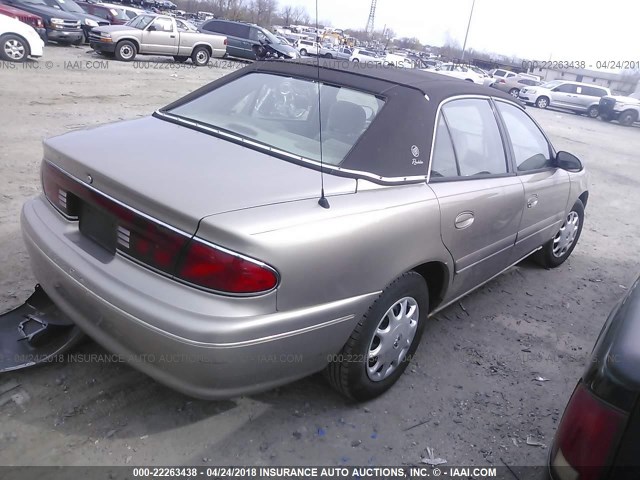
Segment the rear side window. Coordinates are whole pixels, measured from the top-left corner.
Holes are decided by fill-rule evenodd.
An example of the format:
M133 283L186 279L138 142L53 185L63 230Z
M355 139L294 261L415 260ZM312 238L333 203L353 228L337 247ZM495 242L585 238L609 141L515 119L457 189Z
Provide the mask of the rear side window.
M493 111L488 100L476 99L464 99L448 102L443 106L442 111L449 128L458 163L460 175L464 177L478 175L495 175L508 173L505 153L499 128Z
M431 167L431 172L430 177L436 179L445 177L457 177L460 173L457 164L455 154L451 137L443 116L441 115L439 119L437 128Z
M502 70L499 69L494 72L494 76L505 76L506 74L507 73L503 70Z
M202 28L207 31L224 34L228 34L230 30L226 27L229 25L225 22L215 21L216 20L205 23Z
M606 95L606 93L603 89L595 87L585 86L581 88L584 95L596 97L602 97Z
M515 160L518 172L522 172L547 168L552 166L550 147L546 139L535 123L521 110L515 106L502 102L496 102L497 108L501 115L505 124L512 145Z
M249 38L250 32L250 26L246 25L234 23L228 23L227 26L228 30L228 34L234 36L242 38Z

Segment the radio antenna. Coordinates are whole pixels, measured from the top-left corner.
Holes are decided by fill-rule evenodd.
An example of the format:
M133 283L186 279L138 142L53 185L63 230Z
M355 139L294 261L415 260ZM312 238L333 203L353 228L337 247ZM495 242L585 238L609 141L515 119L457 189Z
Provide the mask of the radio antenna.
M322 208L329 209L330 205L325 195L324 184L323 148L322 127L321 98L320 59L319 54L319 50L316 50L317 74L318 104L319 136L320 160L321 186L321 196L318 203ZM318 0L315 0L315 25L316 29L315 36L315 41L317 44L319 27L318 20Z

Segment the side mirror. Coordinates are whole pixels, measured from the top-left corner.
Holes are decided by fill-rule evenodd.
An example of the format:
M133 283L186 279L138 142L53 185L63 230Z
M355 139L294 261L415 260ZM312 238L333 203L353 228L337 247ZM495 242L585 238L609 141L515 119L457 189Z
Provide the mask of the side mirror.
M147 30L149 32L155 31L157 30L155 26L154 25L150 25Z
M581 161L577 157L572 154L565 151L559 151L556 156L556 166L561 169L569 171L576 172L582 171L584 167Z

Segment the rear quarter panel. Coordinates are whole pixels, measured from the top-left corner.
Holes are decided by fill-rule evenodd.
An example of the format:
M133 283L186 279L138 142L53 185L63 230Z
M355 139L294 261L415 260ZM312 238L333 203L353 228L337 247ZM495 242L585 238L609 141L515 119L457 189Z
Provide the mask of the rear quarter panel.
M433 191L425 184L385 187L376 186L369 190L361 190L359 180L359 193L329 197L330 209L321 208L316 199L266 206L207 217L202 221L197 235L266 262L278 270L282 281L277 291L277 308L281 311L316 305L382 290L398 276L427 261L439 261L451 269L451 259L441 240L439 206Z

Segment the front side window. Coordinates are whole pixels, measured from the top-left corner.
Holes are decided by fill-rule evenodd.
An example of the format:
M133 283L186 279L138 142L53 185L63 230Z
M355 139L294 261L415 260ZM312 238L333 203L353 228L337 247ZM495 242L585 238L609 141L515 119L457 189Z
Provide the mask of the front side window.
M508 133L512 146L517 170L521 172L547 168L552 166L551 153L549 145L545 137L535 123L521 110L515 106L502 102L496 102L498 110L502 117Z
M167 18L156 18L153 22L149 27L148 31L169 32L173 32L173 24L171 20Z
M169 111L171 114L231 133L299 156L320 161L320 138L322 138L322 160L328 164L339 165L345 157L374 119L384 104L383 100L372 94L343 87L321 84L319 97L317 82L309 80L264 73L252 73L243 76ZM319 116L319 98L323 101Z
M553 91L563 93L577 93L577 86L573 84L562 84L553 89Z
M127 24L130 26L137 29L143 29L152 21L154 17L149 16L145 15L139 15Z
M508 173L505 152L497 122L489 101L481 99L465 99L448 102L443 106L442 111L448 125L456 154L460 173L463 177L479 175L503 174Z

